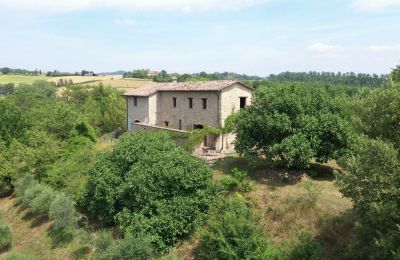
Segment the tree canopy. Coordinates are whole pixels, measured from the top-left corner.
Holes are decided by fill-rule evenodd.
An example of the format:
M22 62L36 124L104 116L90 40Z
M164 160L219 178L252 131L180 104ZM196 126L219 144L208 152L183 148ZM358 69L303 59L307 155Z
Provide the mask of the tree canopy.
M346 154L351 147L353 134L350 126L340 115L340 110L332 101L325 89L321 88L312 88L298 84L280 85L269 88L258 89L253 97L252 104L237 115L235 128L234 132L237 134L236 149L239 153L248 156L264 155L268 159L277 161L288 167L307 167L313 158L318 162L325 162L331 159L336 159Z
M89 177L85 192L82 196L81 205L103 224L108 225L116 224L124 231L135 234L144 234L150 236L158 251L165 252L180 239L190 234L203 219L212 200L211 171L203 161L195 159L174 143L167 133L141 132L124 134L112 151L98 156L92 168L89 172Z

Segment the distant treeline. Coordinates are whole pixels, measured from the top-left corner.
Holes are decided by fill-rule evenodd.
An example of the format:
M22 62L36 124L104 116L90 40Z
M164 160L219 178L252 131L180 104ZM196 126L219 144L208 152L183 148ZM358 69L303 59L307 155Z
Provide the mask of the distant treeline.
M221 73L217 72L213 73L208 73L204 72L189 74L168 73L164 70L156 74L152 73L149 73L149 70L141 69L127 72L122 76L125 78L133 78L152 79L156 82L171 82L175 80L178 82L199 81L224 80L238 80L245 81L249 84L254 87L269 85L272 83L282 82L291 82L314 83L341 86L362 87L378 87L387 86L388 82L388 75L384 75L360 73L349 72L345 73L337 72L317 72L313 71L307 72L284 72L276 75L272 74L266 77L254 76L229 72L225 72Z
M384 75L370 74L349 72L345 73L337 72L338 73L328 72L319 72L311 71L309 72L284 72L277 75L272 74L266 78L267 80L275 82L301 82L305 83L309 82L316 83L324 83L336 85L359 86L373 87L377 87L386 86L388 82L388 75Z
M5 75L9 74L16 75L42 75L42 71L37 69L32 71L31 70L21 69L16 69L5 67L1 68L0 67L0 72ZM83 76L87 75L92 76L98 76L93 71L83 70L80 72L76 72L72 73L68 72L63 72L56 70L52 71L48 71L45 76L51 77L72 76Z
M41 74L41 70L36 70L38 69L31 71L32 70L20 69L15 69L6 67L2 67L1 69L0 67L0 72L3 74L15 74L32 75L39 75Z

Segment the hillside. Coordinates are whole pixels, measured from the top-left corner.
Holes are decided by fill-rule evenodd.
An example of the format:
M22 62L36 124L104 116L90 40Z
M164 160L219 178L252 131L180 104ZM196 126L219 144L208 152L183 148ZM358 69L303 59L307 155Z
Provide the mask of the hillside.
M335 224L335 219L343 218L345 213L352 206L350 201L342 197L334 184L331 165L315 168L318 176L312 179L305 177L305 172L297 171L291 171L289 176L295 176L286 181L284 177L287 171L276 169L265 169L261 160L255 170L249 170L248 162L236 157L230 157L219 161L214 168L214 179L216 183L234 167L244 170L248 170L248 180L254 182L254 188L245 195L252 204L252 208L262 216L262 227L264 231L276 244L290 248L294 247L297 242L299 230L303 229L310 230L314 238L322 243L327 258L334 259L338 245L346 240L345 234L350 230L351 222ZM79 237L67 243L54 246L49 230L52 223L48 218L32 215L29 210L15 204L15 199L11 196L0 199L0 211L4 212L6 220L12 225L14 237L11 250L0 254L1 257L14 252L37 256L41 259L75 259L79 245ZM196 247L199 234L195 233L192 237L177 245L171 252L171 256L179 256L179 259L192 259ZM308 193L304 188L304 183L312 182L320 190L315 207L303 208L297 206L295 202ZM96 235L96 231L90 235L93 239Z

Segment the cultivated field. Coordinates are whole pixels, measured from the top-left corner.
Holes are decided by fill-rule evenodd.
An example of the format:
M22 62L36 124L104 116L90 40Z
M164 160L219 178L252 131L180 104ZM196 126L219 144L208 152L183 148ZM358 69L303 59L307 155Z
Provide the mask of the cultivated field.
M37 80L46 80L49 78L45 76L39 76L21 75L0 75L0 84L14 83L17 84L30 84Z
M58 83L61 78L64 82L68 82L72 79L73 84L86 85L94 86L101 83L106 86L110 86L116 88L124 90L141 87L147 84L152 81L140 79L131 79L133 78L125 79L120 76L68 76L66 77L54 77L48 81Z
M37 80L46 80L50 82L59 83L61 79L68 84L71 80L73 84L78 85L84 85L95 86L101 83L106 86L109 86L123 90L128 90L128 89L141 87L151 82L150 80L136 79L131 78L125 79L120 76L74 76L54 77L40 76L18 75L0 75L0 84L14 83L18 85L19 84L31 84Z

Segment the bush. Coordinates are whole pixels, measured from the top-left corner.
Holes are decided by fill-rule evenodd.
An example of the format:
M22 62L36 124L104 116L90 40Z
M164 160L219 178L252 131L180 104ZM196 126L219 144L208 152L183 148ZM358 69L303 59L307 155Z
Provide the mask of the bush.
M10 246L11 246L12 240L12 233L11 226L8 224L0 220L0 250L2 250Z
M104 251L99 250L97 254L97 259L102 260L129 260L133 259L144 260L153 259L154 255L153 249L151 245L150 239L145 237L139 236L125 235L127 236L123 239L118 240L111 244L110 246L106 247Z
M97 254L100 254L104 252L110 246L111 246L114 241L113 237L111 233L106 231L101 231L96 235L98 236L95 242L96 251L100 253Z
M230 173L230 175L224 175L220 180L218 184L220 186L219 189L225 191L231 192L235 191L246 192L250 191L253 187L253 183L244 179L247 175L247 173L236 168L234 168Z
M54 229L57 230L73 227L74 223L74 216L76 211L75 209L75 205L74 201L65 195L66 194L61 193L54 199L50 206L49 215L50 219L54 220Z
M56 195L56 192L49 187L45 186L44 186L39 194L31 201L29 205L33 213L43 215L47 215L49 212L50 206Z
M322 191L321 187L320 187L311 181L307 181L302 184L303 185L304 193L299 197L298 202L299 205L304 208L311 208L315 207L317 201Z
M338 175L338 182L341 192L346 196L352 199L358 218L355 228L356 232L356 238L351 253L354 258L387 259L396 259L400 258L400 229L399 225L400 221L400 164L398 151L391 145L380 140L360 139L357 146L356 155L348 161L344 172Z
M259 228L257 219L252 213L241 196L226 199L215 208L211 215L206 228L202 233L199 246L196 253L200 259L276 259L280 257L281 253L263 234Z
M143 132L125 134L115 146L113 150L98 156L90 172L86 190L81 199L81 205L89 211L93 217L99 219L102 224L111 225L117 224L125 233L149 235L158 252L165 252L178 241L192 232L203 220L212 201L212 173L209 167L202 161L194 158L176 145L167 133Z
M21 203L26 190L30 188L32 186L38 183L34 178L32 175L27 174L19 179L17 181L15 185L15 194L17 203Z
M22 204L25 208L26 207L30 206L33 200L44 190L45 186L41 184L35 184L26 190L23 196L22 200Z
M77 239L79 242L78 246L77 247L74 252L74 255L76 259L83 258L91 251L92 245L92 241L90 235L85 230L81 229L77 230Z
M290 254L289 259L298 260L317 260L322 259L322 248L320 244L316 241L311 240L311 235L306 231L305 230L301 230L299 236L299 244L295 246L295 247Z

